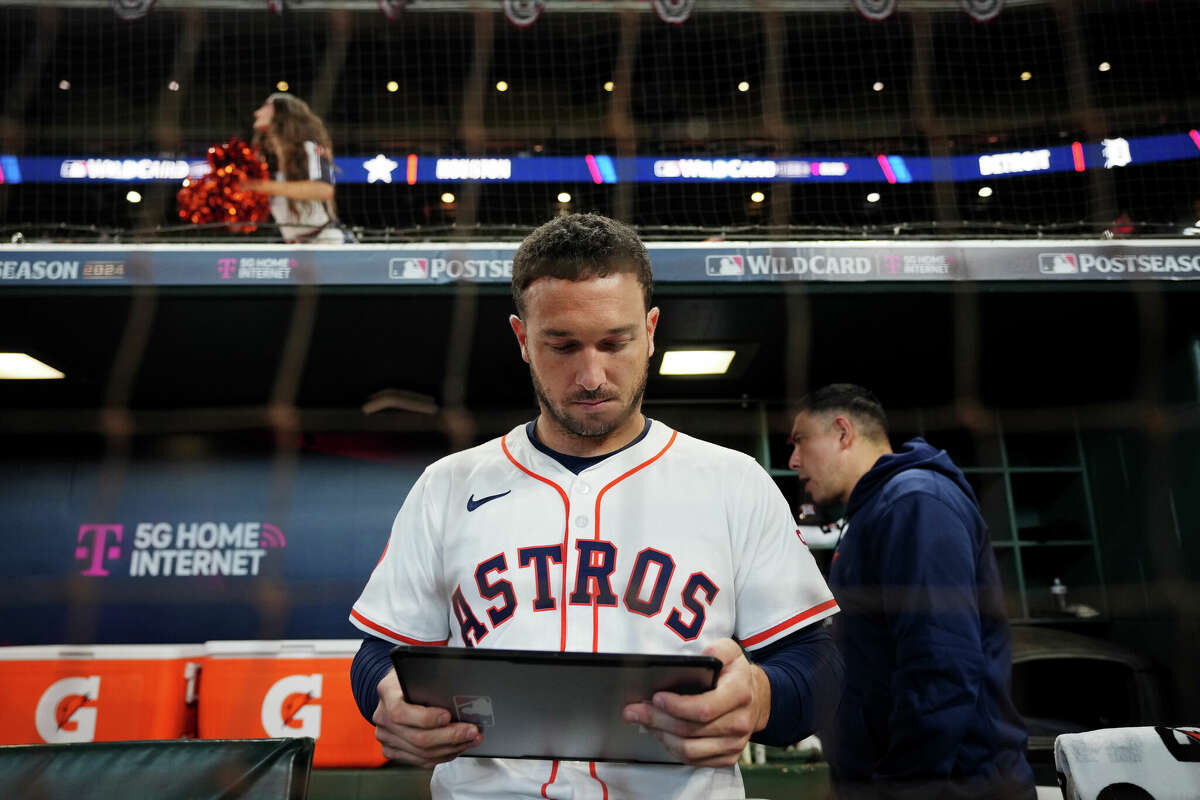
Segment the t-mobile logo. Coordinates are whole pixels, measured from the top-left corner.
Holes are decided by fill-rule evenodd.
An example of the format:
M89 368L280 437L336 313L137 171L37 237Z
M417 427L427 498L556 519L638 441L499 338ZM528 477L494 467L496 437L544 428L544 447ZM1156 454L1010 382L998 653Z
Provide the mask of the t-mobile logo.
M217 269L223 279L227 280L232 279L237 270L237 258L219 258L217 261Z
M120 559L121 553L120 543L123 537L123 524L82 524L80 528L77 537L76 560L90 559L89 566L80 573L86 576L107 576L111 573L104 568L104 561ZM108 533L114 534L115 544L109 545ZM89 534L93 534L90 547L85 543Z

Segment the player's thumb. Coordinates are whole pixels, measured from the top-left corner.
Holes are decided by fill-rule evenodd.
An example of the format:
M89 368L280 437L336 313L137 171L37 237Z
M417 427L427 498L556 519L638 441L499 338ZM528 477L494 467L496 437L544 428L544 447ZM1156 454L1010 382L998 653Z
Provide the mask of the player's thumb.
M377 691L383 711L390 717L403 702L404 698L395 670L391 670L378 684Z
M741 646L732 639L724 638L712 643L705 648L704 653L716 657L721 661L723 666L727 667L738 659L742 657L743 653Z

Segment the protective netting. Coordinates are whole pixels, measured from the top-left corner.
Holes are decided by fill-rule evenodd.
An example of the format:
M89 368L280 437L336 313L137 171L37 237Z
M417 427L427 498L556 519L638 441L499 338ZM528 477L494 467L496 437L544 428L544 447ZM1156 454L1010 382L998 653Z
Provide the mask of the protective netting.
M1195 221L1200 159L1192 33L1200 24L1200 6L1186 0L974 3L1001 9L990 21L978 22L955 1L853 2L729 3L699 6L672 25L646 3L554 2L514 24L496 3L227 3L160 2L136 19L123 19L104 2L4 4L0 85L4 90L0 219L11 233L187 239L214 234L180 224L173 198L189 162L202 162L207 146L249 134L252 113L270 93L283 90L307 101L332 132L339 217L366 239L517 235L561 210L595 210L633 223L647 234L689 239L710 236L894 236L1178 233Z
M632 222L643 236L694 248L694 272L660 283L658 350L720 345L737 349L735 374L710 380L649 375L645 414L682 431L753 455L789 499L820 563L829 564L840 510L815 508L787 466L793 403L820 384L849 380L872 388L889 410L894 444L919 434L965 469L991 531L1010 620L1026 627L1067 627L1136 648L1161 665L1189 664L1196 635L1200 326L1194 274L1200 259L1185 242L1109 241L1114 257L1089 275L1070 236L1178 235L1195 222L1200 159L1193 37L1200 14L1195 2L1007 2L991 22L975 22L957 1L900 0L887 18L872 22L848 1L705 4L672 25L641 2L552 2L524 28L489 3L380 4L158 1L144 16L121 20L108 2L0 3L0 230L3 234L0 351L27 351L65 374L61 381L0 382L0 602L3 644L186 642L356 637L345 614L380 555L392 517L423 468L438 458L507 432L536 414L528 371L507 328L507 286L463 270L434 285L435 260L458 248L517 238L558 212L594 210ZM279 242L272 225L247 235L179 222L175 193L208 146L249 135L253 111L279 90L307 100L331 130L339 217L363 241L456 240L430 254L383 247L372 281L311 280L303 251L210 244ZM796 272L800 245L818 237L877 239L870 282ZM1020 237L1021 242L980 242L1001 279L1007 250L1053 237L1022 280L969 279L946 237ZM1170 666L1163 681L1185 715L1200 707L1188 669ZM727 270L720 240L776 238ZM911 261L947 277L917 285L888 277ZM46 263L77 266L92 283L55 284ZM129 248L32 246L65 240L134 242ZM162 240L203 245L184 249L138 246ZM1134 275L1134 265L1164 266L1181 271Z

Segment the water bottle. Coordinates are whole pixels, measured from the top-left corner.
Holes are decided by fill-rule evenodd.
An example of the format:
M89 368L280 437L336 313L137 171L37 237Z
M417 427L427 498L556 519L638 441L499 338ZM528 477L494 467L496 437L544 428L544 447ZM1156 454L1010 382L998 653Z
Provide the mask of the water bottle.
M1049 591L1055 599L1055 603L1058 611L1066 613L1066 600L1067 588L1058 577L1055 577Z

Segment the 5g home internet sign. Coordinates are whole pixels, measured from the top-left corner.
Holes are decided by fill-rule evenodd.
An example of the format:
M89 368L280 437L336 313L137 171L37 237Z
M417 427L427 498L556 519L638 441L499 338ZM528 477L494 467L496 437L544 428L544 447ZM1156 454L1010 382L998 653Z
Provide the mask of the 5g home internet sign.
M105 577L124 566L127 547L129 556L126 574L131 577L257 576L269 551L286 547L286 536L277 526L262 522L140 522L133 527L132 536L127 538L125 525L86 523L80 526L76 538L75 559L82 564L80 574L91 577Z

